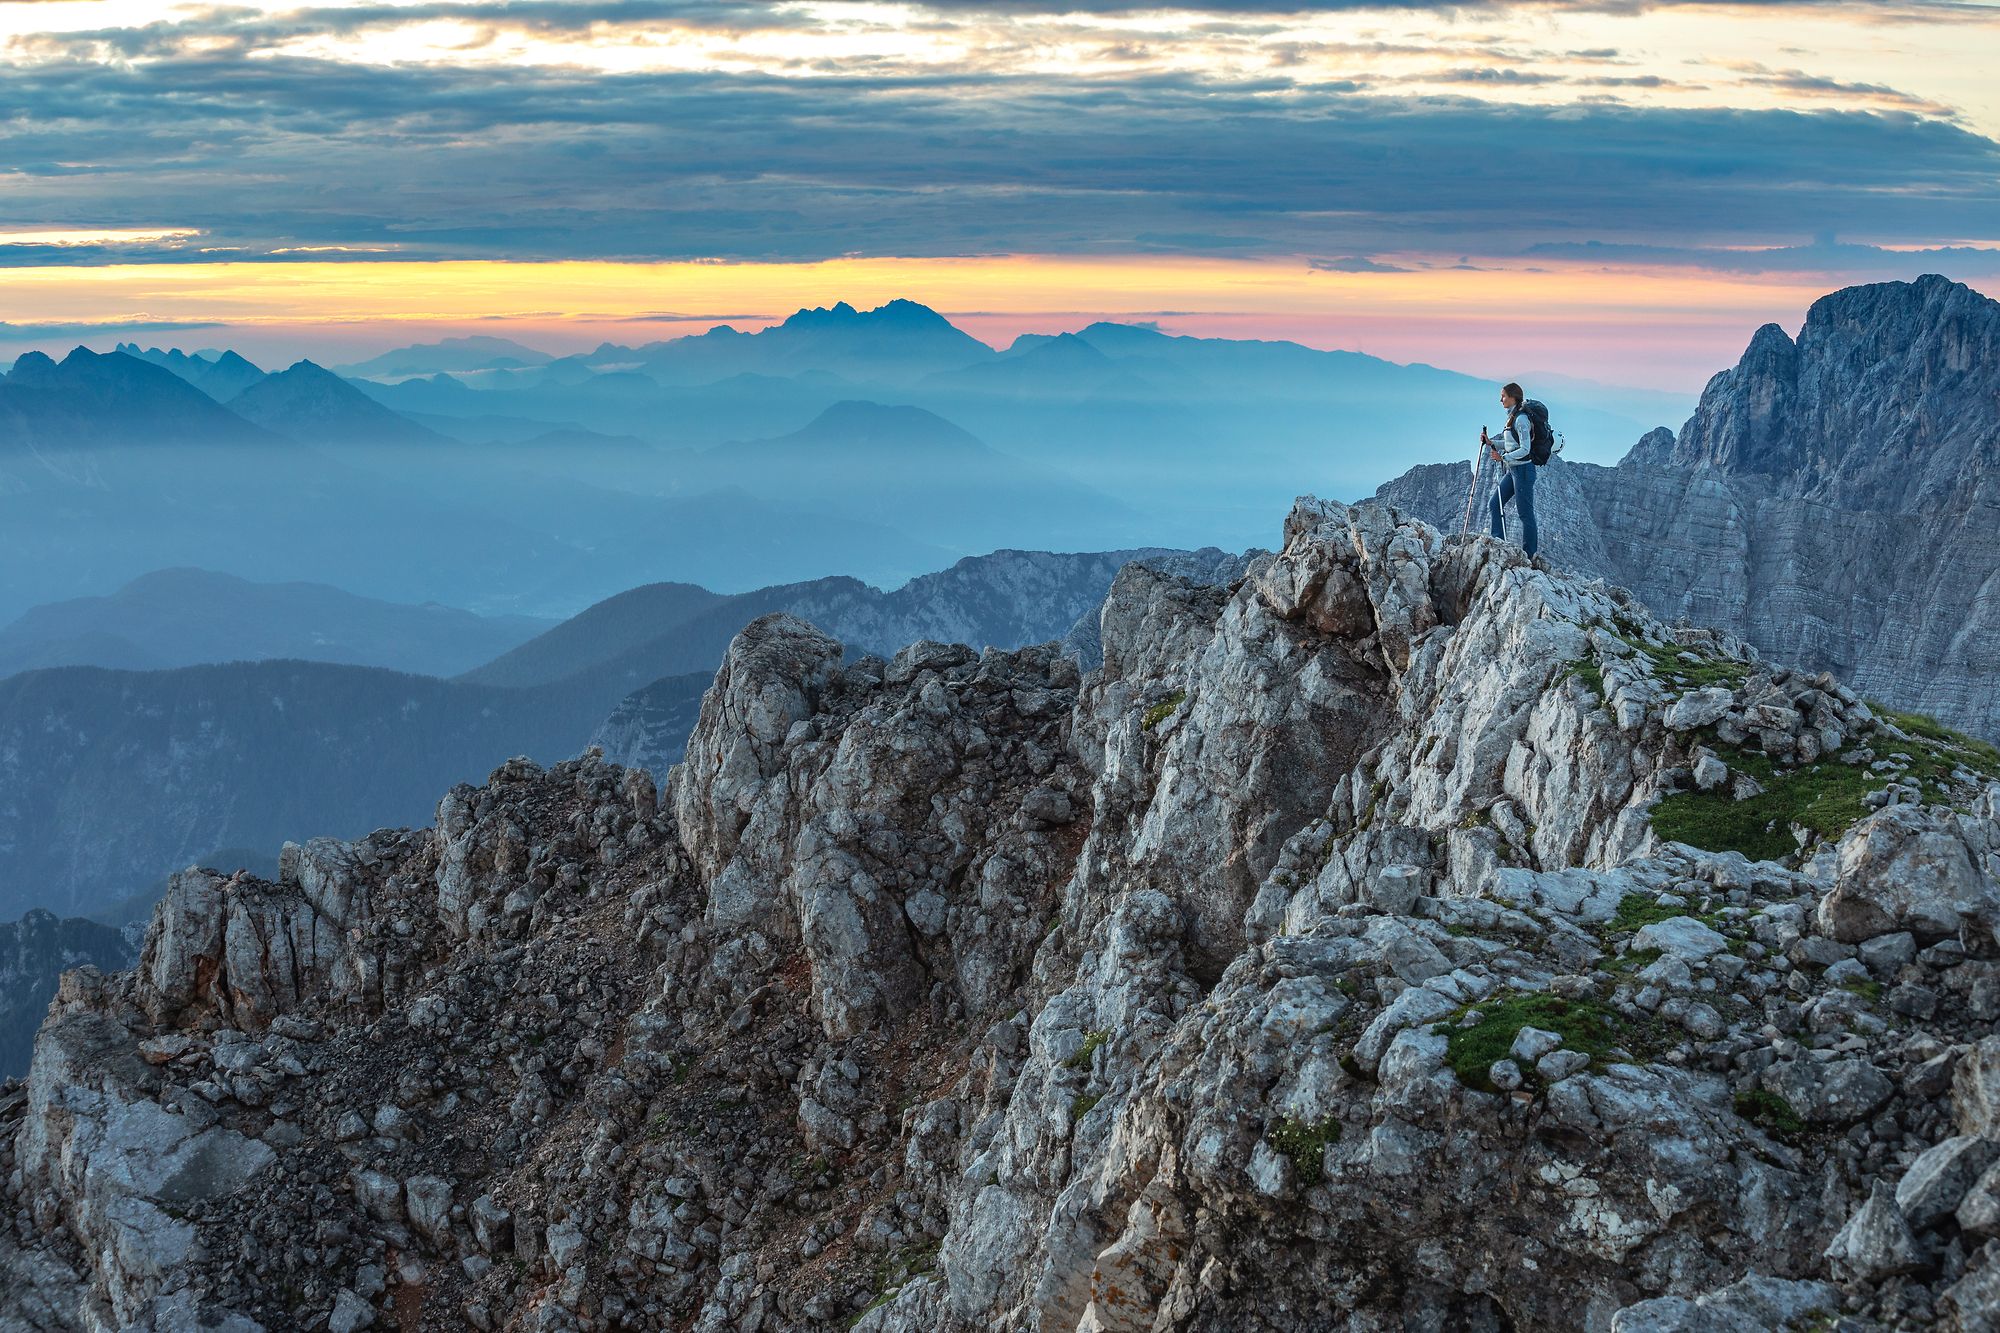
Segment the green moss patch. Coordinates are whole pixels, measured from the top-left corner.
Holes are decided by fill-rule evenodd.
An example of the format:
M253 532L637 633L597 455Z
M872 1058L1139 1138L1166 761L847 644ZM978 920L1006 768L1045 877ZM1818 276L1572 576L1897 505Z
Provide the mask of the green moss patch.
M1947 726L1927 715L1890 709L1871 700L1869 706L1877 715L1912 737L1933 742L1945 748L1964 752L1964 761L1969 768L1992 775L2000 775L2000 748L1989 742L1977 739Z
M1496 1091L1487 1074L1493 1063L1509 1055L1516 1036L1524 1026L1559 1033L1566 1048L1586 1053L1595 1064L1616 1047L1629 1044L1626 1021L1610 1008L1592 1001L1570 1000L1544 993L1515 993L1467 1007L1456 1016L1459 1020L1475 1012L1479 1018L1470 1026L1447 1026L1447 1062L1463 1084L1485 1091Z
M1634 892L1622 897L1615 913L1605 925L1608 930L1614 932L1634 932L1646 926L1687 914L1687 908L1662 905L1650 895Z
M1071 1107L1072 1123L1078 1122L1102 1100L1102 1094L1080 1094L1073 1098Z
M872 1274L873 1282L879 1293L871 1303L848 1320L847 1327L852 1328L868 1315L896 1298L907 1284L915 1278L935 1271L940 1247L936 1242L906 1246L885 1255L874 1264Z
M1734 689L1747 681L1751 668L1749 663L1721 657L1699 657L1693 662L1683 660L1681 655L1685 650L1669 645L1658 645L1632 634L1621 633L1620 638L1647 659L1656 678L1683 691L1719 685Z
M1704 732L1704 739L1731 768L1754 777L1765 791L1738 802L1726 790L1678 792L1660 800L1651 819L1659 836L1710 851L1737 850L1756 860L1781 860L1799 850L1790 829L1794 823L1825 839L1835 840L1870 812L1866 796L1896 780L1916 783L1926 801L1945 804L1953 798L1953 772L1961 768L1990 777L2000 777L2000 751L1921 715L1876 710L1912 740L1904 741L1880 732L1863 737L1879 757L1896 758L1906 766L1900 773L1876 773L1869 767L1828 758L1800 767L1782 768L1760 750L1728 745Z
M1893 710L1871 700L1870 707L1878 717L1912 738L1909 745L1886 737L1876 744L1877 751L1908 758L1912 764L1912 776L1921 780L1935 775L1941 779L1957 766L1988 777L2000 777L2000 747L1953 729L1926 715Z
M1291 1160L1300 1184L1307 1187L1318 1184L1323 1177L1323 1153L1326 1146L1340 1138L1341 1126L1337 1120L1329 1117L1317 1122L1306 1122L1290 1118L1282 1120L1268 1132L1267 1138L1276 1150Z
M1637 971L1649 966L1663 956L1663 950L1656 948L1629 949L1623 954L1604 962L1602 966L1603 970L1614 973Z
M1739 1116L1758 1125L1783 1142L1793 1142L1805 1132L1805 1123L1788 1101L1780 1095L1766 1090L1758 1089L1736 1094L1733 1106Z
M1072 1069L1087 1069L1090 1065L1095 1052L1107 1042L1109 1033L1103 1030L1093 1030L1087 1034L1083 1043L1076 1052L1063 1061L1064 1067Z
M1653 827L1661 837L1709 851L1737 850L1754 860L1779 860L1797 852L1798 844L1789 829L1794 822L1826 838L1836 838L1869 812L1863 798L1890 780L1863 767L1828 759L1796 768L1781 769L1762 751L1710 742L1731 769L1751 775L1765 790L1739 802L1725 789L1679 792L1662 799L1652 811Z
M1580 680L1602 704L1608 698L1601 666L1593 659L1585 658L1570 663L1563 674L1565 678L1574 678Z
M1186 691L1177 691L1148 709L1142 717L1142 729L1150 731L1175 713L1186 700Z

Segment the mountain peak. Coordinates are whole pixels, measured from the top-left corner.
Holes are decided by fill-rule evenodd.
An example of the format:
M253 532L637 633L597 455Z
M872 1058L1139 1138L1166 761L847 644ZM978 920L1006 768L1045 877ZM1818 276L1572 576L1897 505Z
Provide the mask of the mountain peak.
M780 327L799 327L815 325L890 325L911 328L934 327L953 327L946 318L930 307L904 298L895 298L864 313L845 300L839 300L831 307L802 308L786 319Z
M375 401L342 377L306 358L283 370L254 381L229 401L228 406L240 415L270 429L308 443L429 443L441 437Z
M1864 511L1901 512L1990 482L1991 405L2000 394L2000 303L1933 273L1912 281L1851 286L1814 301L1796 340L1772 323L1757 329L1737 366L1714 377L1678 441L1667 451L1652 445L1631 460L1681 467L1706 466L1767 479L1780 493Z
M38 351L29 351L18 357L7 377L10 382L23 385L43 383L57 370L57 363L45 353Z

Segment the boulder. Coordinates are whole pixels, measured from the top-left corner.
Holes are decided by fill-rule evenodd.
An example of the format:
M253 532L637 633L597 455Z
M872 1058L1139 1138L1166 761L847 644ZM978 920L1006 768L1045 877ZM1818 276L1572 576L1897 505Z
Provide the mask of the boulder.
M1896 1187L1896 1203L1911 1226L1919 1231L1931 1227L1955 1212L1971 1187L2000 1155L2000 1142L1968 1135L1951 1137L1925 1151L1910 1167Z
M1847 1280L1876 1281L1921 1269L1929 1257L1895 1203L1894 1192L1886 1182L1877 1180L1866 1203L1856 1211L1826 1249L1825 1257L1835 1274Z
M1811 1123L1836 1125L1852 1123L1866 1117L1883 1105L1895 1091L1892 1082L1870 1062L1860 1058L1839 1059L1823 1062L1800 1058L1773 1064L1763 1075L1764 1087L1784 1098L1800 1116Z
M1926 944L1955 935L1966 916L1992 916L2000 906L2000 887L1967 842L1955 814L1917 805L1895 805L1867 818L1848 831L1840 841L1834 887L1822 898L1815 913L1820 929L1837 940L1856 943L1904 930Z

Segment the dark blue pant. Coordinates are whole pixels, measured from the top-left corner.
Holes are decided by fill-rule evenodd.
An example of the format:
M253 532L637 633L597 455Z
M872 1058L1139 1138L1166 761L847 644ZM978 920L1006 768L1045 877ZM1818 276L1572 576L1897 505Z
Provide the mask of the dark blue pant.
M1538 468L1533 462L1523 462L1506 471L1490 504L1491 532L1494 537L1504 539L1505 533L1502 518L1502 506L1509 498L1514 501L1522 532L1522 548L1532 557L1538 549L1538 528L1534 505L1534 485Z

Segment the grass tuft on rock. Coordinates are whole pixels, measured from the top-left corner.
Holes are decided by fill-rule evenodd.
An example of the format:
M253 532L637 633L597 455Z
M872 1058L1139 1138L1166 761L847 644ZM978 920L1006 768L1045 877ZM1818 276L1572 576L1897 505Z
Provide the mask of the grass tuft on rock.
M1316 1122L1306 1122L1291 1118L1282 1120L1266 1134L1272 1146L1291 1161L1300 1184L1308 1188L1319 1183L1324 1175L1323 1153L1326 1146L1340 1138L1341 1126L1337 1120L1330 1117Z
M1186 692L1178 690L1171 695L1149 708L1142 717L1141 725L1143 730L1150 731L1170 717L1186 700Z
M1871 700L1869 707L1880 718L1920 743L1921 754L1910 756L1915 761L1924 761L1947 772L1955 764L1988 777L2000 777L2000 747L1953 729L1927 715L1890 709ZM1897 745L1892 742L1879 747L1893 753L1897 752Z
M1687 908L1663 905L1647 894L1634 892L1623 895L1615 913L1605 925L1608 930L1614 932L1634 932L1646 926L1687 914Z
M1072 1069L1086 1069L1090 1066L1094 1053L1107 1042L1109 1034L1104 1030L1093 1030L1086 1034L1083 1044L1073 1053L1063 1061L1064 1067Z
M1749 663L1721 657L1700 657L1694 662L1683 661L1680 654L1687 650L1652 643L1637 635L1621 634L1623 640L1647 659L1656 678L1683 691L1719 685L1732 689L1740 687L1748 678L1751 668Z
M1862 737L1879 756L1898 760L1905 766L1901 772L1877 773L1868 766L1827 758L1800 767L1782 768L1759 749L1728 745L1708 735L1706 741L1733 770L1749 774L1765 790L1739 802L1724 788L1708 791L1681 791L1661 799L1652 812L1653 827L1661 837L1709 851L1737 850L1754 860L1780 860L1797 852L1799 845L1791 830L1795 824L1831 842L1871 812L1865 798L1895 780L1916 783L1926 801L1942 803L1950 799L1954 770L1962 769L1988 777L2000 777L2000 750L1921 715L1877 709L1877 713L1911 739L1906 741L1879 731Z
M1794 823L1826 839L1836 839L1869 812L1864 798L1889 780L1863 766L1827 759L1792 769L1781 769L1759 750L1718 745L1718 753L1732 769L1750 774L1765 790L1739 802L1725 789L1678 792L1662 799L1652 810L1652 825L1660 837L1709 851L1737 850L1754 860L1776 861L1796 853L1800 847L1790 828Z
M1594 1064L1619 1046L1624 1021L1614 1010L1593 1001L1567 999L1541 992L1522 992L1468 1006L1457 1016L1479 1015L1471 1026L1447 1026L1447 1062L1463 1084L1486 1092L1496 1091L1487 1073L1493 1063L1509 1055L1516 1036L1524 1026L1559 1033L1565 1048L1589 1054Z
M1755 1089L1737 1094L1734 1099L1734 1108L1738 1116L1758 1125L1782 1142L1792 1143L1806 1131L1805 1123L1788 1101L1782 1095L1762 1089Z
M1598 662L1591 658L1583 658L1569 664L1564 673L1564 677L1572 677L1582 681L1601 704L1608 698L1602 670Z

